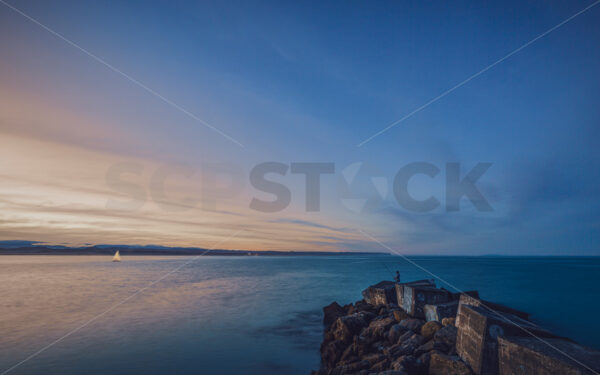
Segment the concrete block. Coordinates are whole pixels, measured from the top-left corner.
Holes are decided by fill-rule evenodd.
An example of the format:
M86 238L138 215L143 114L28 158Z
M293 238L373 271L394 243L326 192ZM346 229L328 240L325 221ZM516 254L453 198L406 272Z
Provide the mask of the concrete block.
M395 287L396 283L392 281L382 281L374 285L370 286L362 292L362 294L366 302L373 305L383 305L392 304L396 305L397 303Z
M395 287L396 293L396 297L398 305L401 307L403 306L404 286L424 286L431 287L435 288L435 281L432 279L426 279L424 280L419 280L410 282L402 283L396 283Z
M434 305L448 302L452 294L445 290L427 286L418 286L404 285L401 307L408 313L414 317L424 319L425 317L425 313L424 308L426 304Z
M458 326L460 323L461 310L463 305L472 306L479 306L484 305L484 309L486 307L492 310L503 313L507 313L518 317L525 320L529 320L529 313L521 311L499 304L484 300L478 298L478 294L476 295L471 292L466 293L459 293L459 304L458 308L456 325Z
M462 305L459 310L457 328L458 328L456 348L458 354L472 369L475 374L495 375L499 374L498 341L498 336L529 336L533 334L539 337L556 337L556 336L532 323L514 315L495 311L490 311L480 306Z
M476 299L479 299L479 294L477 290L471 290L473 291L468 291L462 292L452 293L452 300L460 300L460 296L463 295L463 294Z
M596 350L582 346L568 340L555 338L548 338L543 341L533 337L505 337L498 337L499 351L499 369L500 375L522 375L589 375L600 372L600 352Z
M459 302L455 300L447 303L432 305L429 304L424 306L425 320L428 321L436 321L441 322L445 318L452 318L456 317Z

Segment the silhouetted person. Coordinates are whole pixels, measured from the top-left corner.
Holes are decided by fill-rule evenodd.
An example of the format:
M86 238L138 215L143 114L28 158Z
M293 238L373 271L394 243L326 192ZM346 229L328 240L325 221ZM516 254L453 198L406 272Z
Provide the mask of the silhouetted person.
M399 283L400 281L400 274L398 270L397 269L396 274L394 278L395 282Z

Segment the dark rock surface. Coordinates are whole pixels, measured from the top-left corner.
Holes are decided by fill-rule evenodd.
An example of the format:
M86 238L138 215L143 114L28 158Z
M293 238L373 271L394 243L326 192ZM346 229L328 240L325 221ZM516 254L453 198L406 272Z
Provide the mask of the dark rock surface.
M323 308L324 317L323 318L323 322L325 326L329 326L338 318L342 316L346 315L346 310L336 302L334 302L329 305Z

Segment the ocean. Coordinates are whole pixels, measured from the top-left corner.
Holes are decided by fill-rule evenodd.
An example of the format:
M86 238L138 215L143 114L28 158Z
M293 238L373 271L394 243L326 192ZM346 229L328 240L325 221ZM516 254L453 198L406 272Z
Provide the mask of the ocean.
M161 257L123 256L120 263L110 263L111 256L0 256L0 375L11 369L8 374L242 374L306 374L319 366L319 346L322 334L321 308L333 301L343 304L360 299L362 290L369 285L393 277L392 273L399 269L403 281L432 277L427 273L399 257L386 255L350 255L346 256L201 257L172 272L189 261L191 257ZM409 259L463 291L478 289L482 298L532 313L533 320L558 334L570 337L583 344L600 349L600 326L596 321L596 314L600 309L600 258L542 257L415 257ZM453 289L438 280L438 286Z

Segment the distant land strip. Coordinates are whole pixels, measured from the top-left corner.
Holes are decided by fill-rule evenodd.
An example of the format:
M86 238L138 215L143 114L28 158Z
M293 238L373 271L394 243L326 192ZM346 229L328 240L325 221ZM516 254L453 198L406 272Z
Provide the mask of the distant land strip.
M196 247L171 247L155 245L113 245L107 244L88 246L73 247L60 245L43 245L28 241L0 241L0 255L113 255L117 250L122 255L196 255L206 253L205 256L311 256L363 255L384 254L386 253L360 252L334 252L312 251L284 251L230 250L218 249L212 250Z

